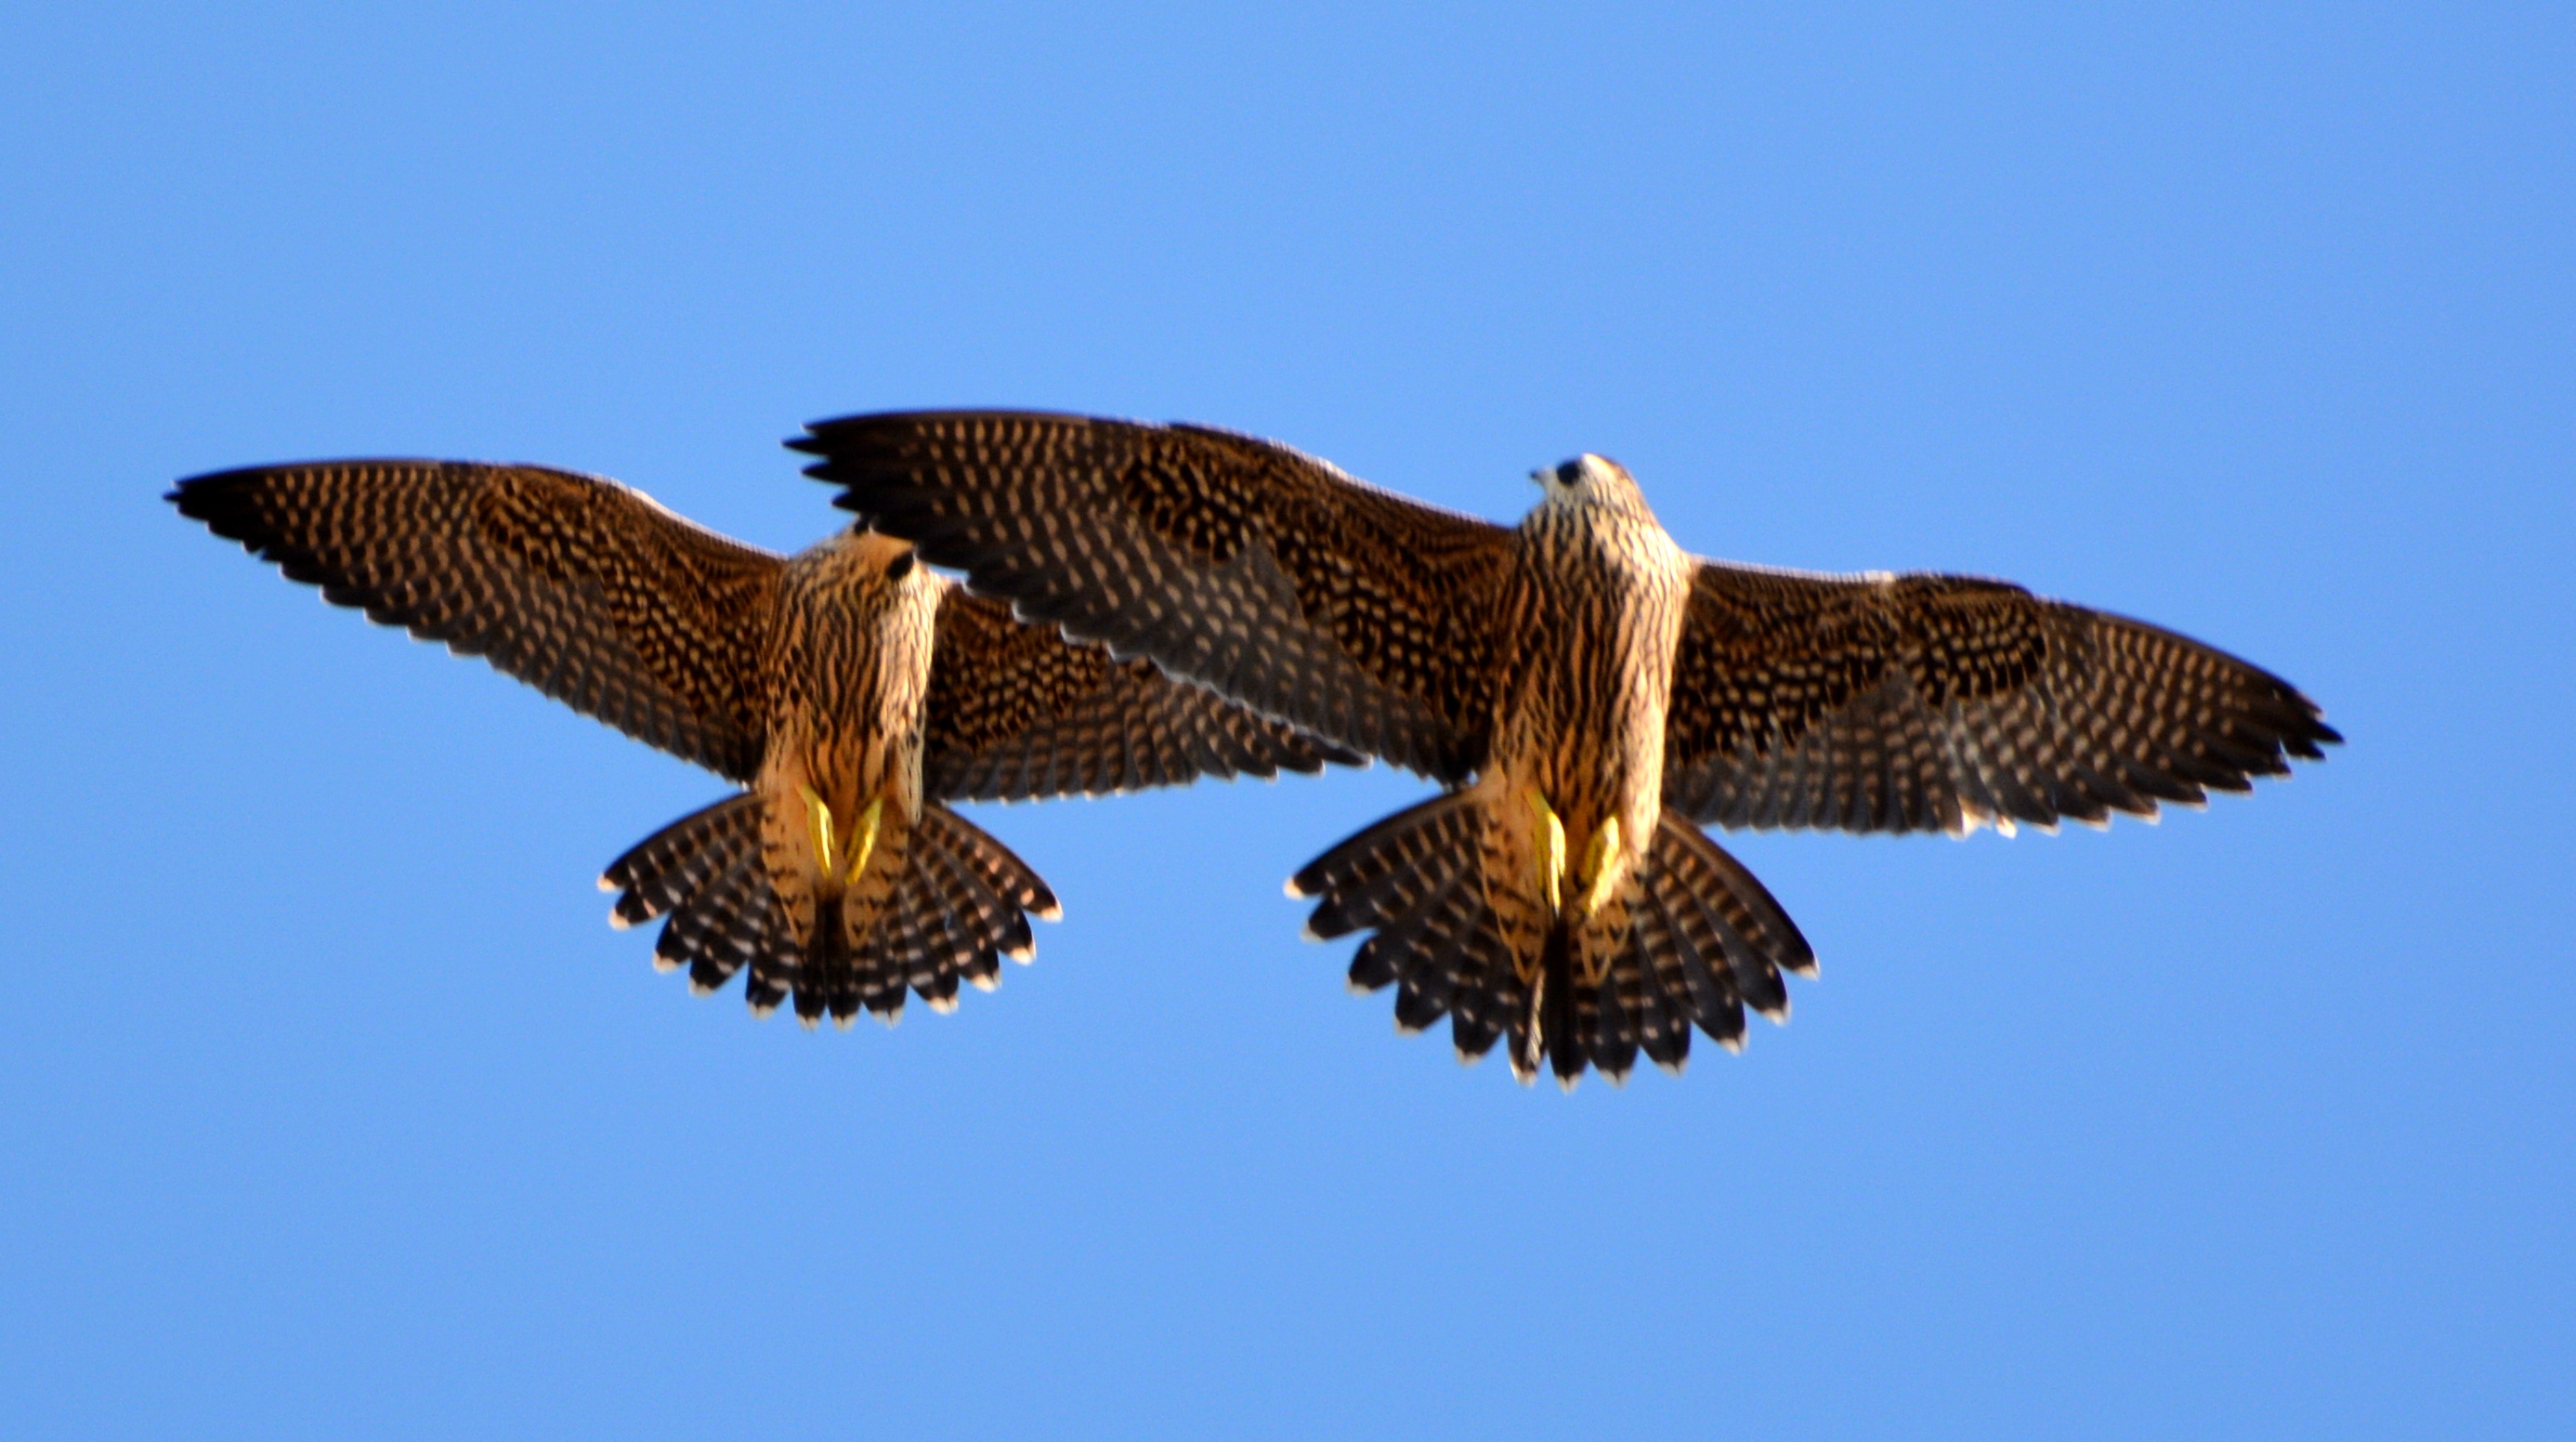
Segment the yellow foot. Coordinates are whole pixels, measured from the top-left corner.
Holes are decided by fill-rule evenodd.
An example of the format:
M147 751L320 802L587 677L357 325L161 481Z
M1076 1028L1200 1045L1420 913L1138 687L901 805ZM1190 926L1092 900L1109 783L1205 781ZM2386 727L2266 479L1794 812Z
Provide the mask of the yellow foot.
M1535 861L1537 889L1552 919L1559 909L1561 888L1566 866L1566 836L1562 822L1538 788L1532 786L1525 794L1525 801L1532 814L1532 844Z
M818 868L828 874L834 870L835 840L833 815L829 806L810 785L799 783L798 793L807 808L810 831Z
M864 870L877 843L884 799L880 796L872 800L860 818L858 840L845 879L846 884L855 885Z
M800 783L798 793L807 808L812 840L819 869L828 875L838 873L835 822L830 807L810 785ZM873 799L860 817L856 845L842 882L846 885L855 885L870 859L879 835L884 797Z
M1615 871L1611 864L1619 846L1621 833L1618 818L1614 816L1604 821L1590 843L1581 874L1590 880L1580 904L1585 915L1596 912L1607 902L1615 885Z

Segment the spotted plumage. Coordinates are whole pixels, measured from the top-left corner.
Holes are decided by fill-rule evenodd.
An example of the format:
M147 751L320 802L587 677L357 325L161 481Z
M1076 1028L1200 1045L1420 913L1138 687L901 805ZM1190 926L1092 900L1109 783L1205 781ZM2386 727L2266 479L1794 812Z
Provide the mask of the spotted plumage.
M1546 1062L1569 1086L1588 1064L1620 1077L1638 1054L1678 1069L1694 1027L1730 1048L1741 1045L1744 1009L1786 1018L1785 972L1812 971L1813 952L1767 890L1698 828L1703 825L1905 831L2102 820L2241 789L2340 738L2287 682L2213 649L2142 623L2039 598L2009 583L1936 575L1824 577L1695 559L1671 542L1625 469L1592 455L1537 473L1543 500L1512 529L1402 499L1283 446L1228 432L1012 411L865 415L816 424L792 444L821 458L809 472L844 489L838 502L1032 619L1145 659L1278 719L1432 776L1446 792L1342 842L1291 879L1291 894L1319 898L1312 935L1373 931L1351 963L1355 987L1397 986L1397 1022L1414 1030L1447 1016L1462 1057L1502 1040L1524 1080Z
M1031 957L1029 915L1056 916L1056 900L1031 868L944 803L1103 793L1246 772L1265 776L1358 758L1131 661L1011 621L1008 611L915 564L909 544L854 529L784 559L712 533L613 482L540 467L367 460L260 467L183 480L170 496L182 512L373 618L476 655L569 705L749 788L666 827L613 862L602 879L620 926L665 918L654 959L709 992L743 971L749 1004L762 1014L790 1000L801 1019L899 1014L908 993L946 1010L961 980L990 989L1002 956Z

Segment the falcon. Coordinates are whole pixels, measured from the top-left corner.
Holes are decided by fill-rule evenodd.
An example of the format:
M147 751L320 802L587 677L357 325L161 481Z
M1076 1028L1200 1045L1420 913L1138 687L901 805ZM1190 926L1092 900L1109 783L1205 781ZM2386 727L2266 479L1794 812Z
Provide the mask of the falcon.
M1747 1008L1781 1022L1790 1007L1782 972L1813 974L1814 953L1767 889L1700 830L1703 825L1903 832L2106 821L2249 786L2340 739L2296 688L2240 660L2158 627L2046 599L2000 581L1937 574L1829 576L1730 564L1687 555L1661 527L1628 471L1595 454L1532 473L1542 499L1511 528L1401 498L1282 445L1223 430L1033 413L960 411L856 416L817 423L788 444L821 458L808 473L844 488L836 503L1036 620L1161 667L1310 733L1430 776L1444 791L1339 843L1290 879L1290 895L1318 899L1307 933L1324 939L1368 929L1348 973L1356 990L1395 986L1398 1028L1419 1031L1446 1015L1462 1061L1506 1038L1513 1072L1526 1083L1546 1064L1568 1088L1590 1066L1623 1080L1639 1052L1678 1072L1695 1028L1740 1050Z
M1058 902L1031 867L944 803L1111 792L1239 773L1316 772L1326 759L1360 759L1093 646L1072 645L918 565L909 544L856 528L785 558L697 527L637 491L604 479L534 466L350 459L234 470L181 481L168 497L180 511L346 606L489 663L580 711L747 788L667 826L611 863L601 881L619 928L666 916L653 958L705 995L745 968L748 1004L763 1017L789 998L809 1028L826 1012L845 1027L862 1007L893 1024L910 990L938 1011L954 1009L960 979L990 991L1002 957L1033 958L1029 915L1057 919Z

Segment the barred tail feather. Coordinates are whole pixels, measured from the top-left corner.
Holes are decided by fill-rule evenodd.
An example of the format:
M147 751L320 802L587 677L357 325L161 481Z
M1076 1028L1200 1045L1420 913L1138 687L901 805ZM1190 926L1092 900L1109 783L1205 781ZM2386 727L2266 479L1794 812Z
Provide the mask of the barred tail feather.
M883 972L870 1010L899 1011L907 988L938 1010L952 1010L961 979L987 991L997 984L1001 957L1027 963L1035 955L1028 915L1052 919L1061 913L1054 895L1033 869L996 839L943 806L931 804L913 833L907 870L872 952Z
M1665 904L1667 913L1690 929L1692 911L1719 951L1699 951L1704 961L1713 965L1723 961L1741 1000L1775 1021L1786 1021L1788 1004L1782 971L1813 977L1817 970L1814 952L1794 923L1758 879L1679 812L1666 809L1661 816L1650 865L1649 885Z
M1678 812L1663 813L1632 904L1627 944L1599 984L1587 983L1570 922L1551 928L1533 984L1523 982L1484 896L1477 842L1482 818L1467 791L1439 796L1367 827L1309 863L1288 884L1291 895L1318 899L1306 932L1321 939L1373 928L1353 957L1348 978L1355 991L1397 986L1396 1019L1402 1031L1422 1030L1446 1013L1460 1059L1472 1062L1506 1038L1513 1073L1526 1082L1548 1068L1568 1087L1589 1067L1622 1081L1641 1053L1669 1071L1683 1070L1694 1026L1730 1049L1741 1049L1746 1005L1779 1021L1788 1015L1783 972L1814 973L1814 952L1760 881Z
M1705 964L1694 951L1691 940L1666 909L1660 887L1650 875L1641 904L1631 907L1632 952L1656 1005L1640 1023L1640 1046L1652 1061L1677 1076L1686 1068L1694 1021L1714 1038L1731 1047L1742 1032L1741 1007L1734 1008L1730 1027L1725 1008L1733 1004L1731 987L1722 995L1715 992Z
M625 927L667 916L653 955L658 969L688 968L693 991L713 992L749 963L755 978L747 987L756 1010L776 1006L785 991L765 984L794 970L796 957L786 916L778 904L761 859L759 797L747 791L683 817L650 836L611 863L600 880L603 888L621 892L612 912L612 925Z
M1354 956L1348 975L1353 990L1372 991L1396 984L1396 1024L1408 1033L1425 1029L1447 1014L1461 1060L1473 1060L1491 1048L1503 1029L1503 1013L1490 996L1496 972L1509 978L1511 966L1483 893L1478 848L1482 820L1471 792L1459 791L1437 796L1364 828L1304 866L1287 884L1289 895L1320 899L1305 930L1319 940L1374 928Z
M741 857L758 851L759 797L744 791L670 823L614 860L599 879L601 890L623 891L612 911L612 924L622 929L668 913L705 888Z
M1589 1062L1581 1014L1597 1007L1597 997L1588 997L1576 981L1570 928L1561 920L1548 931L1537 976L1537 989L1526 1005L1524 1029L1513 1037L1515 1073L1525 1081L1535 1076L1542 1062L1551 1061L1560 1086L1570 1090Z
M932 837L943 854L966 868L1009 907L1049 921L1061 917L1061 907L1051 890L1032 868L989 835L946 808L935 804L926 807L914 845ZM1027 955L1005 951L1019 960L1027 960ZM1023 921L1017 929L1024 938L1027 930ZM1019 943L1023 954L1028 943Z
M765 972L793 963L794 943L785 916L778 913L767 872L756 847L734 860L714 883L694 894L687 905L673 913L656 945L656 968L673 969L684 962L689 966L692 991L702 995L716 991L747 963L758 963Z
M657 968L688 968L693 991L711 993L747 967L746 1000L763 1017L787 1002L810 1027L827 1014L846 1027L862 1009L894 1022L910 992L942 1011L953 1008L960 979L989 991L997 982L1001 956L1027 961L1034 950L1027 914L1059 915L1056 899L1036 872L997 841L942 806L930 805L911 835L905 873L872 925L845 910L846 894L819 899L811 937L800 947L762 859L759 795L745 792L673 822L617 859L601 878L603 887L621 892L611 918L620 927L666 917L654 952Z
M1479 879L1471 869L1452 881L1436 904L1425 908L1425 925L1400 977L1395 1019L1407 1034L1427 1029L1450 1011L1460 977L1461 966L1478 934L1492 926Z
M1469 1065L1482 1058L1507 1031L1518 991L1516 972L1510 950L1499 929L1489 924L1472 934L1450 1001L1453 1046L1460 1061Z
M816 1026L827 1011L843 1026L855 1016L863 972L850 930L849 898L846 892L816 897L814 916L805 951L791 975L785 978L799 1022L810 1028Z
M1661 1036L1641 1038L1650 1057L1677 1072L1687 1059L1690 1023L1732 1052L1743 1049L1746 1005L1780 1023L1786 1020L1789 1008L1782 971L1812 976L1816 969L1813 950L1761 883L1679 812L1664 811L1645 878L1643 905L1632 910L1632 952L1670 1005L1670 1019Z
M936 1011L953 1011L961 979L987 991L997 984L1001 956L1028 961L1035 951L1026 913L1054 916L1058 909L1051 891L1027 864L987 834L943 806L932 803L910 833L903 872L889 900L866 932L846 935L846 962L827 977L814 978L814 989L825 994L813 1005L798 991L799 1015L826 1010L844 1026L862 1009L891 1025L899 1021L909 996L918 995Z
M1634 946L1614 960L1595 1002L1596 1010L1592 1028L1586 1039L1594 1066L1615 1084L1622 1084L1634 1067L1641 1043L1640 1019L1647 1009L1642 970Z
M1381 927L1423 902L1423 874L1466 861L1474 848L1480 825L1472 791L1449 792L1380 820L1336 845L1301 869L1287 884L1291 897L1324 897L1306 927L1316 939L1330 939L1366 927Z

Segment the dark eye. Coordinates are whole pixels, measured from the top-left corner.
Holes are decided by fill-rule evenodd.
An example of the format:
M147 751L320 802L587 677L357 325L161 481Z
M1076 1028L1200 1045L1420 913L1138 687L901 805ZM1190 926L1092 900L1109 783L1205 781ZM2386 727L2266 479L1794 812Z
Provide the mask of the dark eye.
M887 564L885 572L886 578L890 581L900 581L906 577L913 568L916 560L916 553L909 549Z
M1582 466L1579 461L1567 461L1556 468L1556 477L1560 484L1572 488L1580 483Z

